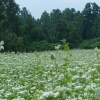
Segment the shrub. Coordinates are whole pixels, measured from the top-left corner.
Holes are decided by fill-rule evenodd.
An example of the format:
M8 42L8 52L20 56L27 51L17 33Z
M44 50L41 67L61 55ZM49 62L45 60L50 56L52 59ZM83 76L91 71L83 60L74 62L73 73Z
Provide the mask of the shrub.
M94 49L96 47L100 48L100 38L94 38L96 39L85 40L81 43L79 47L82 49Z
M28 50L33 52L34 51L39 51L50 50L54 50L55 48L54 47L58 44L49 43L46 41L36 41L32 42L28 49Z

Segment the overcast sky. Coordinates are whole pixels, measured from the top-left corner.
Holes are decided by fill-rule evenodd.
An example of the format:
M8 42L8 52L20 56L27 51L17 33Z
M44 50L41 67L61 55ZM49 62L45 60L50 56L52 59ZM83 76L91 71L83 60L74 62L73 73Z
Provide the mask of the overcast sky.
M66 8L75 8L76 12L77 10L82 11L83 10L86 4L86 3L90 2L94 2L97 3L100 7L100 0L15 0L16 3L19 4L20 9L21 8L26 7L27 9L32 15L35 19L40 18L42 13L45 11L49 12L48 13L52 12L53 9L58 9L62 11Z

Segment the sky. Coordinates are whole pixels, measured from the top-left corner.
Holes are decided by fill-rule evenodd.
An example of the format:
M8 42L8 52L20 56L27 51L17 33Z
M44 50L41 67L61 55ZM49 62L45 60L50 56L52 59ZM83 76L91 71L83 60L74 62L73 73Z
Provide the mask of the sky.
M16 0L14 1L18 4L20 8L26 7L28 11L32 14L32 16L36 19L40 18L43 12L46 11L49 13L52 12L53 9L58 9L62 11L66 9L64 8L75 8L76 11L79 11L77 10L82 11L85 7L85 5L89 2L93 2L91 3L95 2L99 7L100 5L100 0Z

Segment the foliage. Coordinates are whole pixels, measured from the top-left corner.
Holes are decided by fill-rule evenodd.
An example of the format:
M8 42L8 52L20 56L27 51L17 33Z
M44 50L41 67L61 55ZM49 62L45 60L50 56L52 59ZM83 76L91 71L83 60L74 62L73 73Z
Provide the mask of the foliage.
M54 48L57 44L58 43L53 44L55 43L49 43L46 41L35 41L31 43L28 49L30 51L41 51L50 50L54 50L56 48Z
M79 48L80 43L85 40L88 41L88 39L100 38L100 30L99 28L100 26L100 8L95 2L93 3L87 3L85 6L85 7L82 12L78 11L77 12L74 8L68 9L70 8L66 8L62 11L59 9L54 9L49 13L45 11L42 14L40 18L36 19L35 19L27 9L26 7L23 7L21 10L14 0L9 0L7 1L1 0L0 3L0 41L4 40L5 42L5 46L4 44L5 50L3 51L24 51L28 52L37 50L38 51L48 50L52 50L54 45L59 43L63 38L65 38L69 44L70 48ZM91 44L86 43L82 43L82 45L84 44L85 46L80 46L83 48L91 48L95 46L95 44L94 42L93 44L94 46L87 46ZM14 41L12 42L11 42L11 37L15 38L16 39L12 39ZM10 36L12 35L10 34L16 34L14 35ZM6 38L8 38L9 36L10 40ZM16 41L16 43L12 43L15 41ZM18 49L18 45L20 46ZM39 46L40 44L42 47ZM96 44L99 45L99 43Z
M100 38L94 38L96 39L85 40L81 43L79 47L83 49L83 48L86 49L94 49L96 47L100 48Z
M6 39L5 40L5 49L11 51L9 52L13 51L17 52L18 51L24 51L23 38L21 37L16 37L18 36L14 33L9 33Z
M67 44L65 39L64 39L62 40L61 40L64 45L64 51L69 51L69 47L68 44Z

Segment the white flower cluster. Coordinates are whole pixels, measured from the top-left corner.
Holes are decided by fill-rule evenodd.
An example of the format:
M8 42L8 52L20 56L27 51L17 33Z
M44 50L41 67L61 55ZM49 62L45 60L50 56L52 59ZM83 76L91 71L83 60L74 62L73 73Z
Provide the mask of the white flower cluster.
M59 45L54 47L56 48L54 49L59 50L61 46L61 45Z
M60 92L55 92L55 93L52 91L47 91L49 92L44 92L40 98L40 100L42 100L50 97L54 97L54 98L58 97L59 93Z
M0 85L0 100L100 100L100 76L99 67L100 63L99 59L100 55L96 56L94 50L75 50L75 49L70 51L73 56L68 56L70 61L68 67L62 66L65 63L64 58L67 56L65 52L61 50L59 56L59 50L55 51L33 52L35 53L23 53L15 54L14 52L10 53L11 52L5 53L1 53L0 56L0 72L1 70L0 77L0 81L2 85Z
M0 44L0 51L3 50L4 50L4 45L3 47L4 41L1 41Z
M96 52L98 49L97 47L94 48Z

